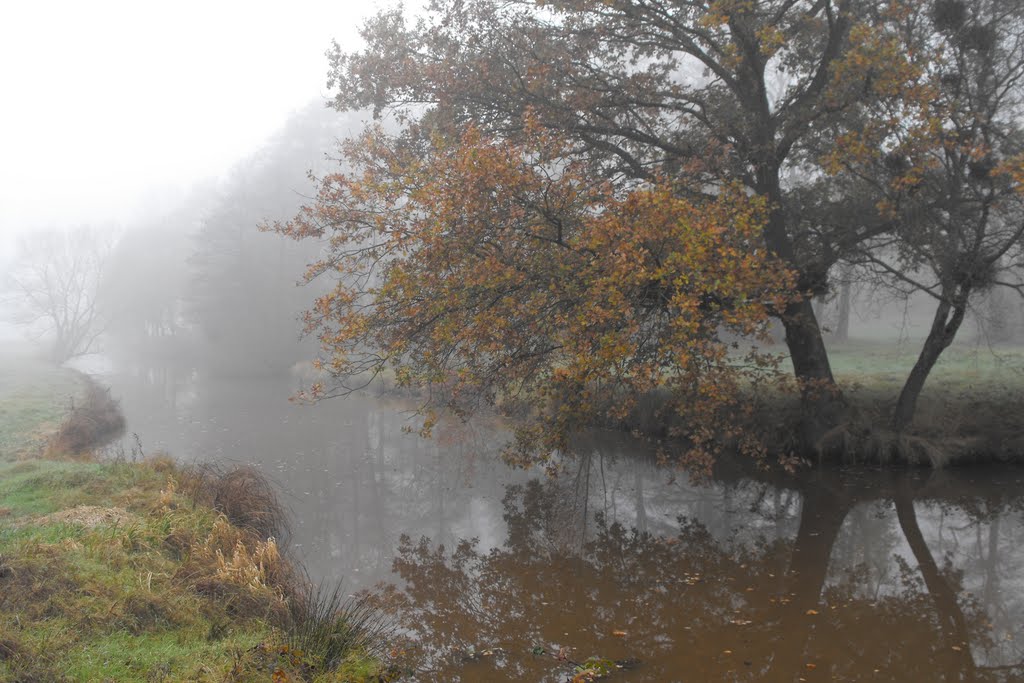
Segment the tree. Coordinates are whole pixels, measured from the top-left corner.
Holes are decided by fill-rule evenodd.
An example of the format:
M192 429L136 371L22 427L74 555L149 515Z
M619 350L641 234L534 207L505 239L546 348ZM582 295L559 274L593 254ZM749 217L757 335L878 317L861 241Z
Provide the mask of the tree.
M706 464L714 434L709 425L717 417L722 428L735 413L740 376L722 331L753 337L764 330L768 311L785 305L793 284L789 271L757 243L767 209L762 199L726 185L714 198L681 199L686 190L664 180L623 192L589 175L586 161L571 160L568 141L528 123L519 142L496 139L470 126L455 142L436 136L428 145L411 148L375 130L349 145L348 158L360 172L325 177L315 204L277 230L292 237L329 239L330 251L310 269L309 277L340 272L335 288L318 299L306 319L307 332L316 333L330 354L325 368L342 383L337 387L314 386L313 398L358 388L380 373L393 369L401 384L430 390L433 402L465 416L483 404L520 402L541 413L543 419L519 430L515 457L565 448L570 431L595 415L624 418L643 395L661 386L672 390L666 410L687 418L690 455ZM770 375L774 369L771 359L753 350L744 357L748 377Z
M862 188L866 186L895 228L889 235L861 244L855 259L910 291L925 292L937 302L933 320L917 360L900 393L892 417L892 427L900 432L911 423L918 398L931 370L958 333L973 296L1001 285L1022 290L1020 268L1024 263L1024 189L1020 177L1024 154L1024 89L1024 6L1014 0L985 0L969 3L958 0L940 0L895 13L892 34L899 36L905 52L915 56L921 78L888 110L893 126L865 125L844 134L833 154Z
M171 348L182 331L182 302L187 272L185 261L189 245L188 235L190 204L186 203L184 208L171 215L147 221L147 225L139 226L123 235L111 256L100 291L100 306L110 314L110 338L122 346L122 350L141 355L157 352L169 353L180 352L181 348Z
M295 213L314 188L308 177L309 169L323 164L323 153L356 117L343 120L317 100L298 112L256 153L235 168L216 197L208 200L193 236L185 296L187 318L203 336L205 356L214 371L229 374L277 373L315 351L300 345L295 323L311 295L295 286L307 263L317 257L317 244L290 244L258 231L260 220L281 219Z
M346 360L355 347L382 352L366 368L403 358L421 371L435 360L419 346L370 335L371 324L349 313L373 311L389 326L403 307L373 308L375 278L394 275L387 265L421 247L430 230L407 213L408 234L390 222L406 210L404 195L428 185L433 192L499 191L463 174L464 185L409 180L406 169L441 158L444 139L468 159L503 145L510 170L525 160L543 160L534 170L558 194L557 183L598 191L575 208L578 236L643 193L660 194L714 218L723 197L753 208L760 226L731 245L776 273L774 290L765 280L740 279L747 292L689 291L676 280L651 285L660 296L643 302L655 316L677 317L676 295L728 310L737 302L761 301L759 313L780 319L802 400L802 442L815 447L847 419L845 400L835 382L812 300L828 292L830 274L842 271L838 264L882 268L886 277L916 282L939 301L935 324L892 417L895 430L905 428L929 370L956 333L971 293L980 289L1020 237L1014 215L1021 172L1013 112L1019 99L1014 10L1004 0L990 0L972 14L952 0L929 4L867 0L667 2L641 0L522 2L439 2L413 25L398 10L381 13L364 28L365 51L332 55L332 78L339 110L372 106L407 123L404 133L388 143L372 136L347 151L369 173L353 181L329 177L316 207L282 232L332 237L331 253L312 274L333 270L364 283L320 304L309 321L336 362L327 369L340 376L361 369ZM702 444L726 400L702 414L689 389L712 386L715 397L737 389L714 361L708 374L683 373L688 382L670 409L689 411L690 437ZM472 376L486 401L508 390L486 377L508 372L499 343L523 340L508 333L474 358L462 356L461 377ZM487 216L492 238L504 229L523 230L534 214L554 225L565 218L536 200L546 192L536 185L527 204ZM427 307L471 300L478 282L463 279L453 287L381 290ZM554 431L561 434L595 405L583 384L608 380L600 374L576 377L578 401L557 401L563 414ZM708 316L684 343L698 347L697 358L721 341L721 318ZM675 230L674 217L661 216L642 237L644 253ZM653 335L642 342L678 354L682 339ZM615 360L632 369L637 338L620 345ZM637 319L636 308L620 307L613 327L624 329ZM574 291L596 293L605 282L593 271ZM649 385L676 371L678 361L661 359ZM442 222L458 220L432 210L423 199L407 205ZM450 383L444 374L422 372L409 380L421 384ZM484 260L476 244L455 239L448 246ZM611 240L596 246L595 262L616 252L618 244ZM542 363L533 367L536 379L549 382L556 370ZM689 278L714 265L697 260L686 263ZM932 268L939 285L914 279L921 268ZM441 262L440 277L459 278L462 271ZM748 309L739 315L752 331L760 326ZM690 248L668 236L669 249ZM368 259L356 265L351 247ZM642 387L630 377L627 394ZM527 354L545 350L526 343ZM538 132L551 138L538 146Z
M411 26L398 10L382 13L363 30L367 48L358 54L334 50L332 71L338 109L371 106L415 120L412 134L453 136L467 121L496 137L514 139L523 133L526 118L573 141L567 156L588 166L587 175L606 179L621 191L666 177L683 187L688 196L715 194L734 181L765 202L766 212L760 235L764 247L794 272L797 295L773 312L782 322L795 376L802 390L805 437L811 443L843 418L844 402L835 381L810 298L826 290L829 269L852 248L892 227L882 218L854 227L813 220L803 202L824 175L820 154L836 130L872 117L874 100L898 97L918 73L889 31L891 3L866 0L669 2L641 0L558 0L537 5L523 2L437 2L427 16ZM818 205L833 196L819 193Z
M115 242L112 232L89 228L74 230L51 230L26 234L19 239L17 260L9 277L9 286L15 306L20 310L20 322L35 333L52 338L51 356L55 362L60 363L95 350L97 340L104 332L107 319L98 305L97 297L107 261Z

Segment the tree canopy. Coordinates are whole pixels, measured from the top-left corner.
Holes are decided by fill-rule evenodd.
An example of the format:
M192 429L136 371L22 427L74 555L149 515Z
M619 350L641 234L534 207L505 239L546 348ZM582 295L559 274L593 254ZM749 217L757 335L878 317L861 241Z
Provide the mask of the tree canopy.
M728 419L742 413L739 387L777 374L769 356L728 352L738 336L757 340L770 316L780 320L802 403L802 440L811 445L845 420L846 404L835 381L811 298L828 290L830 272L838 262L886 264L903 275L943 241L927 237L945 231L963 256L959 213L939 205L953 166L969 186L987 155L988 121L1012 122L1020 80L996 62L1019 48L1011 27L1021 25L1010 4L992 0L971 14L964 3L819 0L676 2L641 0L558 0L543 3L439 0L415 21L396 9L383 12L364 26L365 50L333 50L331 80L338 110L368 107L405 124L397 136L371 131L344 149L353 173L326 176L315 203L278 231L296 237L324 237L331 246L307 275L337 274L337 288L319 300L305 322L326 350L325 365L347 391L351 379L392 366L402 383L432 390L430 397L462 414L486 402L522 400L544 418L520 434L522 443L557 449L567 433L595 415L627 412L654 390L667 393L666 413L679 417L696 456L704 459L712 431L736 437ZM1006 198L1020 189L1020 160L1007 149L998 156ZM990 223L985 201L970 208L1014 244L1020 235L1002 218ZM976 86L956 85L943 64L958 59ZM948 142L959 121L971 129L952 152ZM983 31L1000 47L980 51ZM955 296L943 293L937 300L956 311Z
M410 149L374 131L350 145L350 160L358 162L361 173L325 177L316 204L278 230L296 237L314 236L331 240L328 256L312 266L311 277L330 270L342 275L334 289L318 299L305 324L332 353L325 368L342 380L340 387L314 386L313 397L351 389L392 368L403 385L430 388L436 401L462 415L499 400L545 407L544 420L519 434L525 450L562 448L570 431L596 413L611 417L626 415L644 395L664 386L672 389L671 411L700 424L735 402L738 375L725 332L753 337L764 331L769 311L785 305L793 286L790 271L759 244L765 201L729 185L713 198L683 199L685 192L666 179L622 191L607 181L593 182L584 163L566 156L568 142L531 125L518 142L491 137L471 126L456 142L435 136L427 149ZM773 359L752 349L742 360L750 372L772 373ZM712 435L687 434L705 446Z

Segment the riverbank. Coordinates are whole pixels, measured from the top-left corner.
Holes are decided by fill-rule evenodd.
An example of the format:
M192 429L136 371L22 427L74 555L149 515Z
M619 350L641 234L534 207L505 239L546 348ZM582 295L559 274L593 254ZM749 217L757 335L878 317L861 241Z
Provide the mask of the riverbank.
M1024 347L951 346L933 372L919 400L914 421L899 433L890 427L892 411L909 367L913 365L916 350L913 344L898 345L856 340L830 349L834 372L847 404L845 420L811 447L800 440L801 405L797 390L789 383L782 387L769 383L746 389L737 404L737 409L722 417L721 423L765 446L765 460L769 465L777 459L835 466L928 467L937 468L995 464L1024 464L1024 412L1018 408L1024 401ZM686 425L667 408L669 396L656 391L644 397L625 418L596 423L597 427L619 430L671 444L672 436L687 433ZM603 415L617 404L614 395L596 411ZM725 453L735 448L734 442L719 443Z
M383 662L390 645L386 619L364 602L349 600L341 591L313 587L277 540L287 537L287 519L270 486L255 470L182 466L166 456L113 453L101 460L81 442L83 424L105 436L118 432L119 412L97 402L110 397L75 373L21 358L0 363L0 570L0 681L395 681L398 672Z

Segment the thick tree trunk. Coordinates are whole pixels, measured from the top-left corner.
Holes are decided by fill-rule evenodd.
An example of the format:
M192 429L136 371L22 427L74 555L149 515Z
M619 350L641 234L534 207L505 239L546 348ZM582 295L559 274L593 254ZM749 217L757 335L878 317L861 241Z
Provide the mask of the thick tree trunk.
M823 337L811 298L803 297L785 307L780 317L785 329L785 336L795 375L801 391L802 439L806 447L815 448L827 431L840 423L845 410L845 403L833 376ZM815 280L797 258L788 229L787 217L782 207L782 194L778 178L778 168L766 165L760 169L757 191L773 204L764 233L766 244L770 251L797 271L799 288L803 291L819 287L822 283Z
M901 391L892 417L892 427L897 431L903 431L913 420L918 399L928 377L942 353L953 341L965 315L968 291L960 291L953 300L945 299L937 307L930 330L918 358Z
M795 376L799 384L801 392L803 441L809 446L815 446L823 435L841 421L845 403L834 379L825 345L810 299L805 299L789 305L783 314L782 319Z

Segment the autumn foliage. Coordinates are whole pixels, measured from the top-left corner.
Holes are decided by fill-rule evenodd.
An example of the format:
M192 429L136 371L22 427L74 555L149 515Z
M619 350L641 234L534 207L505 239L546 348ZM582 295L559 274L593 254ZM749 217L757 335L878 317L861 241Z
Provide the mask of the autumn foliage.
M704 430L686 429L691 455L705 459L714 439L706 418L734 407L741 380L773 374L774 359L755 350L730 354L730 339L762 335L770 312L784 306L794 287L790 273L766 253L760 240L766 204L738 187L723 186L714 198L688 201L684 189L666 180L637 184L625 190L594 179L566 153L565 141L528 124L520 142L490 138L471 126L453 143L436 136L427 150L411 147L374 130L346 147L355 172L324 177L316 203L277 231L296 238L315 237L330 240L326 258L310 267L309 278L332 272L338 284L307 313L306 331L317 334L328 355L322 363L339 385L312 387L311 399L352 390L383 371L393 371L401 385L425 390L428 432L440 407L465 416L485 405L525 404L538 419L520 428L512 455L515 459L565 448L569 434L581 424L627 414L639 398L659 387L671 389L667 409Z
M1024 272L1019 130L1024 16L1013 0L919 2L879 0L660 2L631 0L439 1L413 19L398 9L381 12L363 27L364 48L331 53L332 106L340 110L371 109L403 124L395 137L374 129L343 148L349 173L324 177L316 202L278 232L327 240L323 258L309 269L309 280L330 273L337 284L316 302L305 323L324 348L323 368L335 384L313 387L312 398L350 391L385 371L426 397L427 432L441 407L463 416L490 404L527 414L511 455L549 454L566 448L568 435L583 425L618 421L654 391L664 398L658 420L686 442L688 455L705 465L717 443L764 455L763 442L740 425L751 422L750 388L781 377L776 359L756 350L770 315L779 321L800 401L793 442L805 455L842 458L855 449L827 447L877 429L856 414L836 382L812 298L828 296L836 270L936 298L934 323L895 407L888 430L899 435L912 421L916 397L942 351L955 338L973 294L999 284L1024 289L1001 275Z

